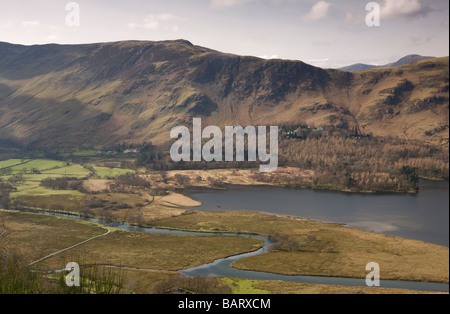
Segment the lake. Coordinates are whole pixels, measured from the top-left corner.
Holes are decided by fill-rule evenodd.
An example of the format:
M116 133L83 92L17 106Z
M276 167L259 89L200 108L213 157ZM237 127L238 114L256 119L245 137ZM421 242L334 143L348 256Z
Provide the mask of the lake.
M407 194L370 194L337 192L302 189L289 189L280 187L264 186L232 186L226 190L200 189L192 189L188 191L187 195L196 200L202 202L202 206L193 208L198 210L219 211L232 210L265 212L299 217L329 222L343 223L350 227L354 227L370 231L447 246L449 246L449 181L425 181L421 180L419 193L415 195Z
M449 240L449 182L422 181L418 195L396 194L362 194L309 190L301 190L262 186L233 186L226 190L198 189L191 190L186 194L204 204L194 209L217 211L230 210L256 211L288 215L324 221L344 223L349 226L392 235L448 246ZM133 232L142 232L162 234L216 236L220 235L257 237L264 240L264 247L254 252L241 254L217 260L211 263L178 272L190 276L213 276L222 277L227 276L259 280L280 280L290 282L296 282L353 286L365 286L365 279L309 276L290 276L259 272L238 270L231 267L231 263L239 259L265 253L273 242L265 237L241 234L223 234L144 228L117 223L112 223L92 218L83 218L70 215L47 213L75 218L94 222ZM430 291L439 291L448 292L448 284L391 280L382 280L382 287Z

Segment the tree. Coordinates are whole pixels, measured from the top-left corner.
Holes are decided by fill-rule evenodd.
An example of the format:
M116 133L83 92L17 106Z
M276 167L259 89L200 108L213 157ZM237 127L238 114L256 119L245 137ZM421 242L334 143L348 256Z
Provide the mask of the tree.
M150 188L151 186L150 182L148 181L144 178L136 174L129 173L118 176L114 182L111 186L112 189L117 190L123 190L127 187L135 187Z
M11 205L10 194L8 190L4 189L0 191L0 207L5 209L9 209Z
M44 281L42 273L32 271L24 257L15 253L0 250L0 294L36 294L48 292L48 287Z
M345 175L344 185L346 188L350 188L352 184L354 181L350 173L347 172Z
M417 173L418 168L407 166L403 166L401 172L401 173L405 175L408 181L410 188L415 189L417 189L417 185L419 181L419 177Z
M175 180L177 184L182 186L186 185L190 183L190 179L189 176L184 175L180 174L176 174L174 177Z

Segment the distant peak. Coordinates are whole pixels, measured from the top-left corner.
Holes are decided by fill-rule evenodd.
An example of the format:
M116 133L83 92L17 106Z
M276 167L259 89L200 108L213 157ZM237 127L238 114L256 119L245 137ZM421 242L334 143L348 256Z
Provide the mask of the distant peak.
M375 65L363 64L359 63L344 67L338 69L348 71L356 71L369 69L376 68L384 68L400 66L405 65L418 61L434 58L435 57L423 56L416 54L411 54L405 56L394 62L383 65Z

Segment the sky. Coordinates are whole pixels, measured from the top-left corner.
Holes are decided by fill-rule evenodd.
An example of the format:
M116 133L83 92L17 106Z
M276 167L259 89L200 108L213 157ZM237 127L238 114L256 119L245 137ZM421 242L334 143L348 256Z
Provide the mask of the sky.
M239 55L298 60L324 68L337 68L356 63L387 64L409 54L440 57L449 55L449 0L443 0L218 0L35 0L0 0L0 41L27 45L52 43L63 44L74 44L128 40L147 40L151 41L185 39L197 45L220 51ZM370 3L377 5L366 7Z

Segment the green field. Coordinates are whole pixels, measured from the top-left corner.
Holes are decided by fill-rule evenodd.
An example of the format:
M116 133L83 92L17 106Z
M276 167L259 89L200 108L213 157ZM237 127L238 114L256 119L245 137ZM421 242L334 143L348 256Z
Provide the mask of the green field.
M25 170L23 169L29 170L36 169L40 171L51 170L49 169L65 167L63 166L67 165L67 163L62 161L58 161L46 159L37 159L33 160L30 160L27 162L23 164L19 164L10 168L14 172L19 172Z
M45 179L48 178L72 177L79 178L87 177L91 172L80 165L69 164L67 162L45 159L25 160L11 159L12 160L0 161L0 170L7 168L11 171L6 175L0 176L0 179L5 181L16 175L22 175L21 180L13 185L18 190L10 194L14 198L25 195L43 195L76 194L77 197L80 193L76 191L58 191L44 188L40 186L40 182Z
M18 165L31 161L29 160L13 159L9 159L11 160L0 161L0 169L7 168Z
M99 179L113 179L120 175L132 172L135 170L97 166L93 166L95 173L93 173L79 164L63 161L59 161L47 159L11 159L0 161L0 179L6 181L14 176L21 175L21 180L13 184L17 190L11 193L11 198L15 199L24 197L33 203L42 203L42 196L48 196L65 195L69 198L74 198L79 200L84 198L84 194L77 191L69 190L53 190L40 186L41 181L48 178L56 179L64 177L80 179L91 177ZM78 151L77 153L83 154L89 151Z
M114 178L121 175L128 173L134 173L134 171L129 169L114 168L104 167L95 166L93 167L94 169L96 174L96 178L103 179L110 178Z
M44 174L48 176L58 175L62 175L64 176L80 178L88 176L90 173L89 169L84 168L80 165L68 165L70 166L65 166L55 169L48 170L44 171L42 171L42 174Z
M92 157L96 156L96 154L97 150L89 149L81 149L71 152L63 153L62 156L67 157L72 157L70 156L79 157Z

